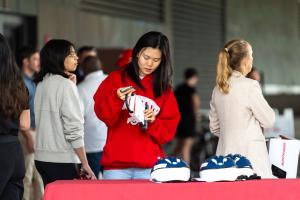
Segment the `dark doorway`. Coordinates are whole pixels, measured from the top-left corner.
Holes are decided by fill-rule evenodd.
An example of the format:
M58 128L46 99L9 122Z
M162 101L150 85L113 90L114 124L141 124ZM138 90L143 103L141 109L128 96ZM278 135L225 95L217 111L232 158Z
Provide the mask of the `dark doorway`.
M31 46L36 47L37 45L37 17L33 16L27 16L23 15L6 13L0 13L1 20L0 25L0 29L2 34L7 38L14 53L19 49L24 46Z

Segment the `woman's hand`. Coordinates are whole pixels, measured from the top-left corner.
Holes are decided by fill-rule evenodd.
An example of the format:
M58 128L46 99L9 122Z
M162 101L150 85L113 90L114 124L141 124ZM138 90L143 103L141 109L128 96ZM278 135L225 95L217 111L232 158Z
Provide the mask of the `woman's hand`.
M146 109L144 112L145 121L146 119L148 122L153 123L155 121L155 117L154 110L152 109Z
M126 87L122 87L117 90L117 94L120 99L124 101L125 99L126 94L128 94L128 96L131 96L132 93L136 91L132 86L128 86Z
M97 179L95 175L88 164L84 165L82 165L83 170L87 173L87 178L92 180L96 180Z
M69 76L69 80L70 80L76 84L77 82L77 78L75 74L68 72L64 72Z
M89 165L87 160L85 150L83 146L82 147L76 148L74 148L75 152L79 158L82 164L82 168L87 175L86 175L88 179L97 179L94 174Z

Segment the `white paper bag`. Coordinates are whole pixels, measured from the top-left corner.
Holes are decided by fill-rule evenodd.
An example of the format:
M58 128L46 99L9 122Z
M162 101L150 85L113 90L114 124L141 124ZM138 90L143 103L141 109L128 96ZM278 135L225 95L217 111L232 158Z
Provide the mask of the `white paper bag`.
M272 167L273 174L280 177L281 178L297 178L298 161L300 149L300 140L292 139L271 138L273 139L270 139L269 148L269 156Z

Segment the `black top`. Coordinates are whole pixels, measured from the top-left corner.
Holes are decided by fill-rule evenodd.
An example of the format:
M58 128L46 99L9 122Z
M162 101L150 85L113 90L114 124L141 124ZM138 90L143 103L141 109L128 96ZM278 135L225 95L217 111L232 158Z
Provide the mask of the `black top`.
M13 135L17 136L18 135L19 125L19 119L10 119L4 118L3 114L0 110L0 135Z
M1 113L0 111L0 143L12 142L13 141L17 140L18 133L19 127L19 119L13 119L15 120L4 118L2 111Z
M196 93L196 89L187 85L186 83L185 83L178 86L175 91L175 94L177 101L181 117L177 130L177 132L176 136L185 138L186 137L193 137L196 133L195 129L196 123L196 117L194 112L192 96Z
M14 119L5 117L3 112L1 110L0 113L0 143L10 142L13 141L17 141L18 139L18 131L19 133L20 121L18 116L16 119ZM24 110L29 109L29 103L28 101L26 108L25 106ZM28 93L28 89L26 87L27 91Z

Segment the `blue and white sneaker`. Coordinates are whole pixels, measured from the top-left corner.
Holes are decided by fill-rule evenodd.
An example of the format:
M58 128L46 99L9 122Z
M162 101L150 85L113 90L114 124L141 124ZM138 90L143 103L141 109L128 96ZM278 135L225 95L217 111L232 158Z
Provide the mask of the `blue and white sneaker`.
M168 157L163 159L159 159L154 166L151 171L151 176L150 180L156 182L163 182L182 181L189 181L190 177L190 169L188 165L182 160L178 158L174 157Z
M210 182L221 181L235 181L237 177L237 170L235 162L230 158L229 157L219 156L212 156L203 163L200 168L200 178L195 180L200 181Z
M238 175L239 176L245 176L249 177L255 174L254 173L251 163L246 157L239 154L230 154L225 157L231 158L235 163L237 169Z

